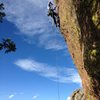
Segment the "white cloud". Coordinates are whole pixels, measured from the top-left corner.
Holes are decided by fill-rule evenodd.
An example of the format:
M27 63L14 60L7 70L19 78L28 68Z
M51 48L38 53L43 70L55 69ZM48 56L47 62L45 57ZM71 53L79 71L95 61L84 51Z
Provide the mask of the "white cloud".
M10 94L8 98L11 99L16 95L12 94L11 95Z
M47 44L46 42L46 46L45 44L46 49L50 49L59 50L66 48L65 47L62 43L61 41L54 40L50 40L50 42L49 40ZM63 45L63 46L62 47L62 45Z
M14 93L8 96L8 99L12 99L17 95L23 95L25 93L21 92L18 92L20 93Z
M46 20L44 20L44 13L43 11L44 5L47 3L43 4L45 0L21 0L11 0L9 1L5 1L7 7L6 7L7 9L6 10L7 16L7 20L15 24L16 26L21 32L23 34L30 36L37 34L40 34L41 32L41 31L45 30Z
M48 0L7 0L9 1L5 0L0 0L3 2L5 2L5 8L7 9L5 9L7 16L6 15L7 20L15 25L19 31L18 33L23 35L29 37L29 41L31 38L33 42L34 38L36 38L37 35L37 39L38 43L36 41L36 46L37 44L41 46L42 46L46 49L49 49L60 50L65 48L64 44L63 46L63 41L60 41L60 43L58 38L57 40L57 37L61 37L60 35L55 37L56 36L52 35L56 33L58 34L56 28L53 27L55 26L50 26L50 24L48 20L47 13L47 6ZM54 40L54 37L56 39L56 43ZM48 37L47 36L46 38L47 34L49 34ZM29 42L28 39L27 42Z
M27 71L38 72L36 73L42 76L50 79L54 81L58 81L62 83L76 83L81 84L81 80L77 72L74 68L70 68L60 67L58 69L58 66L50 66L44 63L38 62L33 59L34 60L30 59L21 59L17 60L14 64L21 68L22 69Z
M31 98L34 100L38 98L37 97L39 96L35 95Z
M69 98L68 96L66 100L71 100L70 96Z
M66 45L64 41L63 40L62 38L61 40L61 36L59 32L55 31L55 33L50 32L52 33L48 32L50 34L44 34L40 35L39 40L39 45L45 48L46 49L60 50L64 49L63 50L66 48Z

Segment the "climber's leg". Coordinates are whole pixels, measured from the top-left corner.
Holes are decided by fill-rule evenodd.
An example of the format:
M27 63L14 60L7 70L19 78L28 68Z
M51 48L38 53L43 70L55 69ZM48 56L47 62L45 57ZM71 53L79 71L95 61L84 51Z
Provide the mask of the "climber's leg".
M60 20L58 15L57 18L57 26L60 27Z
M56 18L57 17L53 16L53 19L56 26L57 28L57 23Z

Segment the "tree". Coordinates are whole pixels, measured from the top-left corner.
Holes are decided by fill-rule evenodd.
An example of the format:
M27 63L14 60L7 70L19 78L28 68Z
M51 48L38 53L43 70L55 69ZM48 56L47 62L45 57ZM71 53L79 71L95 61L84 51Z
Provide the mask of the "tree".
M3 39L2 43L1 41L0 44L0 50L5 49L5 53L11 52L15 52L16 48L16 45L15 44L11 39L7 38L8 39ZM3 19L6 15L4 11L3 13L4 8L4 4L2 2L0 5L0 21L2 24L3 21Z
M3 12L4 8L4 4L2 2L0 5L0 22L4 21L3 20L3 16L4 17L7 15Z
M5 53L12 52L12 51L15 52L16 48L16 46L14 42L12 40L7 38L8 39L3 39L3 40L0 44L0 50L5 49Z

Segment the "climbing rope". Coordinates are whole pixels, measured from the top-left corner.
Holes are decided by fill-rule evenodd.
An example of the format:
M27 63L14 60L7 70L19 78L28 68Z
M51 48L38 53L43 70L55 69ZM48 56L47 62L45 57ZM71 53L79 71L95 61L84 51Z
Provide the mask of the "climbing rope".
M59 66L57 66L58 58L57 59L58 56L56 51L55 63L56 64L57 76L57 94L58 98L57 96L58 100L60 100L60 94L59 81Z
M59 28L60 28L60 21L59 21L59 17L57 12L55 12L56 6L55 9L51 7L53 7L53 4L51 2L49 2L49 9L48 10L50 11L48 12L48 16L51 16L52 20L53 23L55 23L55 25L57 30L57 34L59 32ZM58 58L57 57L58 57L58 53L56 51L55 64L56 64L56 69L57 69L57 96L59 96L57 97L58 98L58 100L60 100L60 86L59 85L60 85L60 82L59 82L59 66L57 66L57 63L58 63ZM56 36L55 36L55 40L54 41L56 42ZM52 27L53 28L53 27ZM54 29L53 29L54 30ZM56 34L55 35L56 35Z
M59 76L59 72L60 70L58 64L58 53L56 52L55 62L57 71L57 94L58 98L57 96L58 100L60 100L60 87ZM56 38L55 36L55 40L56 42ZM55 35L56 35L56 34L55 33Z

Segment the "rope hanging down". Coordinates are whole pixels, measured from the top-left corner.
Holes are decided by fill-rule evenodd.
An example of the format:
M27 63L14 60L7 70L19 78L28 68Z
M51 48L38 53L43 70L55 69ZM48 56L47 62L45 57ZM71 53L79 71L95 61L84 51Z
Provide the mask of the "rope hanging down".
M58 100L60 100L60 87L59 84L60 86L59 81L59 66L57 66L58 60L57 56L58 56L56 51L56 61L57 73L57 90Z
M60 22L59 17L57 11L57 7L55 6L54 5L51 1L48 3L48 14L47 15L51 17L53 19L53 23L57 26L55 27L60 27ZM59 65L57 68L57 63L58 61L57 56L57 52L56 54L56 59L55 57L56 62L55 60L56 65L57 69L57 90L58 100L60 100L60 93L59 80ZM56 39L55 40L56 42Z

